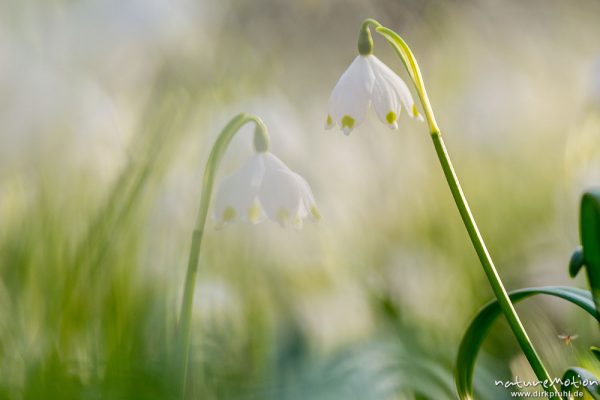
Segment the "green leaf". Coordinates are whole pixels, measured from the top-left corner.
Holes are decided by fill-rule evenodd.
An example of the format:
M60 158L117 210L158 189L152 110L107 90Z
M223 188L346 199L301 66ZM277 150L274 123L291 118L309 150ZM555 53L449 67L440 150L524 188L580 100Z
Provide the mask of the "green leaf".
M455 374L455 381L460 399L471 399L473 391L473 374L477 355L489 329L494 321L501 313L498 302L494 300L483 307L478 313L469 326L461 342L457 358L457 364ZM553 286L539 287L521 289L509 293L510 299L515 303L535 295L544 294L561 298L566 300L580 307L600 321L600 316L596 309L589 291L577 288Z
M597 309L600 308L600 190L586 192L582 197L580 211L580 230L582 249L582 255L579 263L586 266L587 275L590 286ZM573 258L577 259L577 250L571 260L570 271L572 276L578 271L575 268L577 264L573 264Z
M600 388L598 385L598 379L589 371L585 369L577 367L570 367L565 373L562 378L563 384L562 389L570 394L571 398L573 395L573 391L581 391L583 387L590 395L593 399L600 400ZM571 383L567 385L563 383L568 381Z
M583 249L580 245L573 253L570 260L569 265L569 275L573 278L577 275L580 270L585 264L583 256Z
M590 348L590 352L594 355L597 360L600 361L600 348L599 348L595 346L591 346Z

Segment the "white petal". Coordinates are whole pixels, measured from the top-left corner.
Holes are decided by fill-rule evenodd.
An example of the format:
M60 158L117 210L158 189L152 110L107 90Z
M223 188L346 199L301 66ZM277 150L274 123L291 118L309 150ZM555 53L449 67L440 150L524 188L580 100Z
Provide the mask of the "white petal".
M271 153L265 153L265 172L280 170L292 175L296 179L301 199L298 215L303 218L310 217L314 220L318 220L320 217L316 204L315 199L309 184L301 175L293 171L278 158Z
M388 112L394 112L397 118L400 112L400 103L404 106L410 117L422 120L422 118L418 112L411 94L405 82L392 70L375 56L369 56L368 60L372 68L375 78L375 83L373 91L373 98L374 106L380 119L385 123L390 124L388 117Z
M308 214L301 215L301 211L305 210L304 204L307 194L306 189L302 180L298 179L299 175L292 171L282 162L276 157L269 153L265 153L265 174L258 195L259 200L268 217L278 222L284 227L291 224L296 227L302 227L302 218Z
M336 122L347 134L364 120L367 111L370 105L370 96L372 91L375 78L366 57L362 56L357 56L352 63L339 79L331 94L328 119L326 125L331 126Z
M258 192L263 179L265 170L264 161L262 154L257 154L252 157L236 172L223 180L219 186L215 197L214 216L220 224L240 219L252 222L257 222L261 219L263 212L257 199Z
M320 214L316 205L315 199L309 184L301 175L295 173L297 179L299 183L302 194L302 201L301 206L299 212L300 217L303 218L307 217L314 221L319 220L320 218Z
M372 97L373 106L379 119L393 129L398 129L397 121L401 109L400 99L393 86L392 86L377 74L376 75L376 79L374 85Z

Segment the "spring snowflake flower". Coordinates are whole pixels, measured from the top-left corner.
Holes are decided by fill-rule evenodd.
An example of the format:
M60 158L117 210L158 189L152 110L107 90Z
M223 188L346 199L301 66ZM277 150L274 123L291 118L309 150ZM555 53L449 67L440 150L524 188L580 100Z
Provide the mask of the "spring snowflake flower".
M411 118L423 120L417 109L407 85L397 74L372 54L357 56L349 67L339 79L331 95L329 109L326 124L326 129L331 129L337 124L343 131L347 135L364 120L367 111L372 103L379 119L393 129L398 129L397 121L403 106Z
M255 153L237 172L224 179L217 192L215 200L215 216L220 226L239 219L254 223L260 222L267 217L278 222L283 227L290 225L296 228L301 228L304 219L318 220L320 216L310 186L304 178L290 169L279 159L269 151Z

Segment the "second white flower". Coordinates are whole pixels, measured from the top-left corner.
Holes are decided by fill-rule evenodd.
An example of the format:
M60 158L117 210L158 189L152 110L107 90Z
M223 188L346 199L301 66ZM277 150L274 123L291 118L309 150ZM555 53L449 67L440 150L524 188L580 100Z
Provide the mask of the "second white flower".
M304 219L309 218L315 220L320 218L310 186L304 178L290 169L279 159L268 151L256 153L235 173L224 179L217 192L215 200L215 216L220 225L239 219L254 223L258 223L267 217L278 222L284 227L290 225L300 228Z

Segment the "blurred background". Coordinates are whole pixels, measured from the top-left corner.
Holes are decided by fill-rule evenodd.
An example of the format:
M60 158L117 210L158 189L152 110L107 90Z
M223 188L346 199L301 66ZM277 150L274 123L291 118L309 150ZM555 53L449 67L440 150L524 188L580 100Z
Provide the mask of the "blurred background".
M261 115L271 131L272 151L311 183L323 219L296 232L268 222L255 226L235 224L218 231L211 219L203 245L195 300L187 398L200 399L455 399L452 376L458 344L472 316L493 296L454 205L424 125L401 115L399 131L391 131L377 121L374 111L349 137L323 129L330 91L356 54L356 40L361 19L372 16L404 37L418 58L436 115L475 216L508 289L563 284L586 287L583 275L573 282L567 275L568 258L578 242L578 201L583 189L600 183L600 44L600 4L596 1L428 1L120 0L1 0L0 13L0 399L171 399L181 382L169 367L191 236L200 196L201 176L212 142L231 117L243 111ZM568 365L585 363L587 346L598 343L597 325L573 305L537 297L516 307L552 374L559 376ZM504 320L496 322L478 359L475 388L478 399L503 399L509 397L493 380L533 376ZM218 176L233 172L252 152L252 128L248 126L233 139ZM375 54L405 78L404 68L381 37L375 37ZM580 335L569 347L556 337L560 334Z

